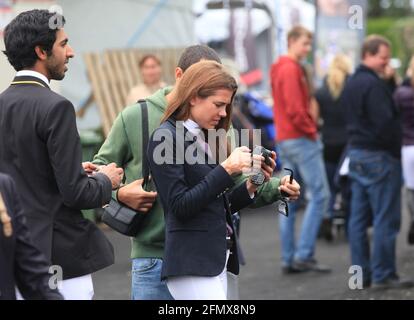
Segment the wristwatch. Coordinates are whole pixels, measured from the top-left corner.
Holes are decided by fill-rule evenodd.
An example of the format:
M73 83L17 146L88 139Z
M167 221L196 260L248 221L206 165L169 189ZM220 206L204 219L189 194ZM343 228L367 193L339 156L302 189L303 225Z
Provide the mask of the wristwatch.
M261 172L258 173L252 176L250 176L250 182L257 186L261 186L264 183L265 179L265 175Z

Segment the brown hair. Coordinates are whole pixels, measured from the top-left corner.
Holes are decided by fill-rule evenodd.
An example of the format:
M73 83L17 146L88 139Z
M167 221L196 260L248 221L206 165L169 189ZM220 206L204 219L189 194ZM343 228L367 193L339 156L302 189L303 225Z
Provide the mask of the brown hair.
M229 130L233 97L237 89L237 84L234 78L226 71L222 65L216 62L203 60L192 65L184 73L176 88L176 94L173 95L172 99L168 105L161 122L165 122L169 117L174 116L176 120L180 120L184 121L188 119L190 115L191 100L195 97L206 98L212 95L218 90L223 89L227 89L233 92L231 102L226 108L226 117L221 119L216 129L224 128L222 129Z
M153 59L160 67L161 65L161 61L156 55L152 54L145 54L139 61L139 68L141 69L145 63L148 59Z
M375 34L368 36L364 41L362 48L362 58L363 60L368 53L371 55L375 55L377 54L379 50L381 45L383 45L389 48L391 48L391 44L389 40L386 38L382 36Z
M232 110L232 105L234 96L237 90L237 85L236 81L225 69L222 65L214 61L203 60L192 65L184 72L182 77L176 86L175 93L172 98L167 107L161 122L164 122L172 116L177 120L184 121L190 118L191 100L196 97L205 98L214 95L216 91L224 89L232 91L232 95L231 102L226 107L226 117L221 119L215 129L220 129L229 130ZM223 148L223 141L216 141L216 154L218 157L220 145ZM227 152L229 152L229 148L226 142ZM208 136L204 129L206 139Z
M288 33L287 37L288 43L292 40L296 40L300 38L302 36L306 36L310 39L314 38L312 32L305 28L305 27L298 25L299 26L294 26Z

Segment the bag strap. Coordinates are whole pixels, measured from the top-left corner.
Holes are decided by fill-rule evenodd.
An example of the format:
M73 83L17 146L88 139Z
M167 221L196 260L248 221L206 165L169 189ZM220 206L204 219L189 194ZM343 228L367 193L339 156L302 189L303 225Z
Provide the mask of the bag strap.
M149 168L146 154L147 152L147 148L149 139L148 118L148 110L146 100L142 99L141 98L138 102L138 103L141 108L142 134L142 175L144 180L142 185L144 186L148 183L149 177Z

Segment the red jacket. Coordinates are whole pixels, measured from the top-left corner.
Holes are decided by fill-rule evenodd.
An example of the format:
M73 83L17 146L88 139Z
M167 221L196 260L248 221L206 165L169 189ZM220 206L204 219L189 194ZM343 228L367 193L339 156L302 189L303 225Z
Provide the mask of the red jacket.
M272 94L274 102L274 122L277 128L277 135L276 140L279 141L304 137L314 140L316 139L317 129L316 124L310 114L310 97L307 82L303 71L300 65L288 56L282 56L272 65L270 74L271 80Z

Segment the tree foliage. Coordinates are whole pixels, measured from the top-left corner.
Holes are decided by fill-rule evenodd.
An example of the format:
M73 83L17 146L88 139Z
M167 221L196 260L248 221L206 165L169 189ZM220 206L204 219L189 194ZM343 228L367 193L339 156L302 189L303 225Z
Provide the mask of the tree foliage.
M403 17L411 15L414 13L411 4L411 0L368 0L368 17Z

